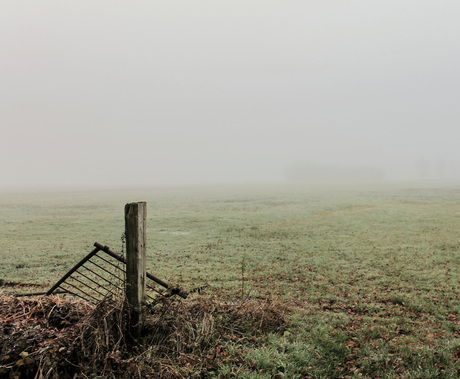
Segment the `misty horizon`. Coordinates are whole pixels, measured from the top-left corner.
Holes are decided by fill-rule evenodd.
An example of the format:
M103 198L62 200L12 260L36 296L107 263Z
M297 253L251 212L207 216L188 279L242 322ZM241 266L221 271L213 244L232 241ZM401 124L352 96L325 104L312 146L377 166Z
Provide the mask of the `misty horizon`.
M460 111L456 101L460 96L459 55L456 38L460 33L460 3L444 1L430 3L389 1L380 3L357 0L349 2L251 1L218 2L199 0L192 3L166 2L126 4L103 1L95 3L66 3L55 1L1 3L0 8L1 85L0 90L0 189L56 187L124 187L199 184L331 181L335 178L354 181L460 181Z

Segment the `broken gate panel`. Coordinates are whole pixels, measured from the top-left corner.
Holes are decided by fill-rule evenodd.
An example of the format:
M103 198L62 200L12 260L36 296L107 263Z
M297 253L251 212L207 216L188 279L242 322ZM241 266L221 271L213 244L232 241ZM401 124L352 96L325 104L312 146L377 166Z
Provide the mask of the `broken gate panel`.
M69 294L91 302L96 303L108 298L115 299L119 299L123 298L125 293L126 279L125 271L126 259L110 250L109 247L97 243L93 244L96 248L92 251L63 276L56 284L47 291L46 295L64 291ZM188 295L179 289L173 289L166 283L147 272L146 276L155 283L169 290L170 295L177 294L185 299ZM159 292L154 286L147 284L147 295L151 300L153 298L151 291Z
M74 296L82 298L88 301L96 303L106 298L119 298L123 296L124 284L124 269L121 263L116 260L112 259L102 252L100 248L98 246L78 263L57 282L45 295L50 295L54 293L58 290L62 290Z

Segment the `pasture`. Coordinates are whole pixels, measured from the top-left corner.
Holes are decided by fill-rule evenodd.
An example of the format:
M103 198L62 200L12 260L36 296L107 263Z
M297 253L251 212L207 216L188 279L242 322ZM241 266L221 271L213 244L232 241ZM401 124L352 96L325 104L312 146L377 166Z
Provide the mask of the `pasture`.
M459 185L408 184L326 187L299 185L159 188L126 190L0 194L0 275L2 295L24 291L46 290L90 250L95 240L117 252L122 251L123 207L127 202L147 201L148 271L169 283L178 284L186 290L206 286L203 294L243 302L253 300L270 301L288 309L288 328L281 333L268 332L256 341L241 334L224 342L226 353L210 376L249 378L253 377L324 378L340 377L455 378L460 375L460 298L460 189Z

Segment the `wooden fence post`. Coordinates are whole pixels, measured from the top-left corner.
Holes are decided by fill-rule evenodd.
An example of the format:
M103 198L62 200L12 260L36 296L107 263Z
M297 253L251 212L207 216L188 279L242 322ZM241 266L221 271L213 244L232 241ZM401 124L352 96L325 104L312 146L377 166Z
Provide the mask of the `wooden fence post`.
M146 202L139 202L135 203L130 203L125 205L125 224L126 246L126 295L131 314L130 323L131 332L135 338L140 337L143 326L143 321L142 306L145 297L146 275L146 217L147 211L146 206Z

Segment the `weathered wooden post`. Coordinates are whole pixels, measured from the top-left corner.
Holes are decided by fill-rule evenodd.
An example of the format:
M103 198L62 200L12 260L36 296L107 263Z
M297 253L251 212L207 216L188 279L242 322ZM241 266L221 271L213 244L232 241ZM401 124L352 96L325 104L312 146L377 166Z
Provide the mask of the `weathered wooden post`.
M130 203L125 205L125 225L126 247L126 296L128 304L130 308L130 327L134 338L140 337L143 326L143 321L142 306L145 297L146 275L146 217L147 211L146 206L146 202L139 202L135 203Z

